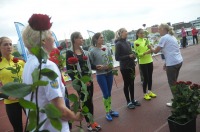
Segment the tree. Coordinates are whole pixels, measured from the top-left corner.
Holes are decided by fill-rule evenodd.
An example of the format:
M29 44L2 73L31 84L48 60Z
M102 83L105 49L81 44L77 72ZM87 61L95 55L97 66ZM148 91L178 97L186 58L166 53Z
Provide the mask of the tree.
M102 35L103 33L105 43L110 42L111 42L112 39L114 39L115 33L113 31L109 30L104 30L103 32L102 30Z

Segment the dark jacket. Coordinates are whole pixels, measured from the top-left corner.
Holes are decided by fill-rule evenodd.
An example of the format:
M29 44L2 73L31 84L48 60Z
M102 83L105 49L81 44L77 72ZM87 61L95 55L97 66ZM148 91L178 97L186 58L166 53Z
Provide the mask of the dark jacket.
M132 51L131 46L130 42L129 42L124 39L119 39L121 40L116 40L115 43L116 43L115 46L115 57L116 61L119 61L120 63L120 68L121 70L126 69L131 69L129 68L134 69L135 67L135 61L134 63L135 57L134 59L129 57L129 55L135 53L133 52Z

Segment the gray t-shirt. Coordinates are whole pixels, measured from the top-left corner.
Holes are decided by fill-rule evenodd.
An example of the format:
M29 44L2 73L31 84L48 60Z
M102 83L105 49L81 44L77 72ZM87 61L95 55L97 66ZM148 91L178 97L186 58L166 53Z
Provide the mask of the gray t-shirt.
M104 50L106 51L102 50L102 48L93 47L90 52L89 58L90 56L91 65L95 66L96 68L96 65L109 65L107 64L112 63L113 65L113 60L110 58L112 57L110 49L107 47L102 47L106 49ZM111 69L109 70L100 70L94 69L96 70L96 74L98 75L102 74L106 74L111 71Z

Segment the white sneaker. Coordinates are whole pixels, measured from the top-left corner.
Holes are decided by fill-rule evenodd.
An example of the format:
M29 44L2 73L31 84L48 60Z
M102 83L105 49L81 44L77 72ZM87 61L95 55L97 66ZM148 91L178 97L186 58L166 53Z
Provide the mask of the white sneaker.
M172 102L168 103L165 104L169 107L172 107Z

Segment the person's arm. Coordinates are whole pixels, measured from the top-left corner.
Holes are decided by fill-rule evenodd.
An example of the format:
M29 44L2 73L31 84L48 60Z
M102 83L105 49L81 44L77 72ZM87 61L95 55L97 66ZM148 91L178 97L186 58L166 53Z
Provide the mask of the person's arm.
M152 53L152 50L150 48L149 50L143 53L143 55L150 54Z
M166 38L165 37L161 37L157 47L155 49L150 45L148 45L148 47L152 52L156 54L160 51L161 51L161 49L165 46L166 40Z
M153 46L149 46L150 50L149 52L152 52L156 54L157 53L162 49L160 48L162 47L158 46L154 49L154 48L151 47Z
M57 109L60 110L61 114L61 119L68 121L68 120L79 121L83 120L83 117L80 112L77 112L76 114L66 107L64 100L62 97L56 97L58 98L53 98L55 99L51 100L52 104L54 104Z

